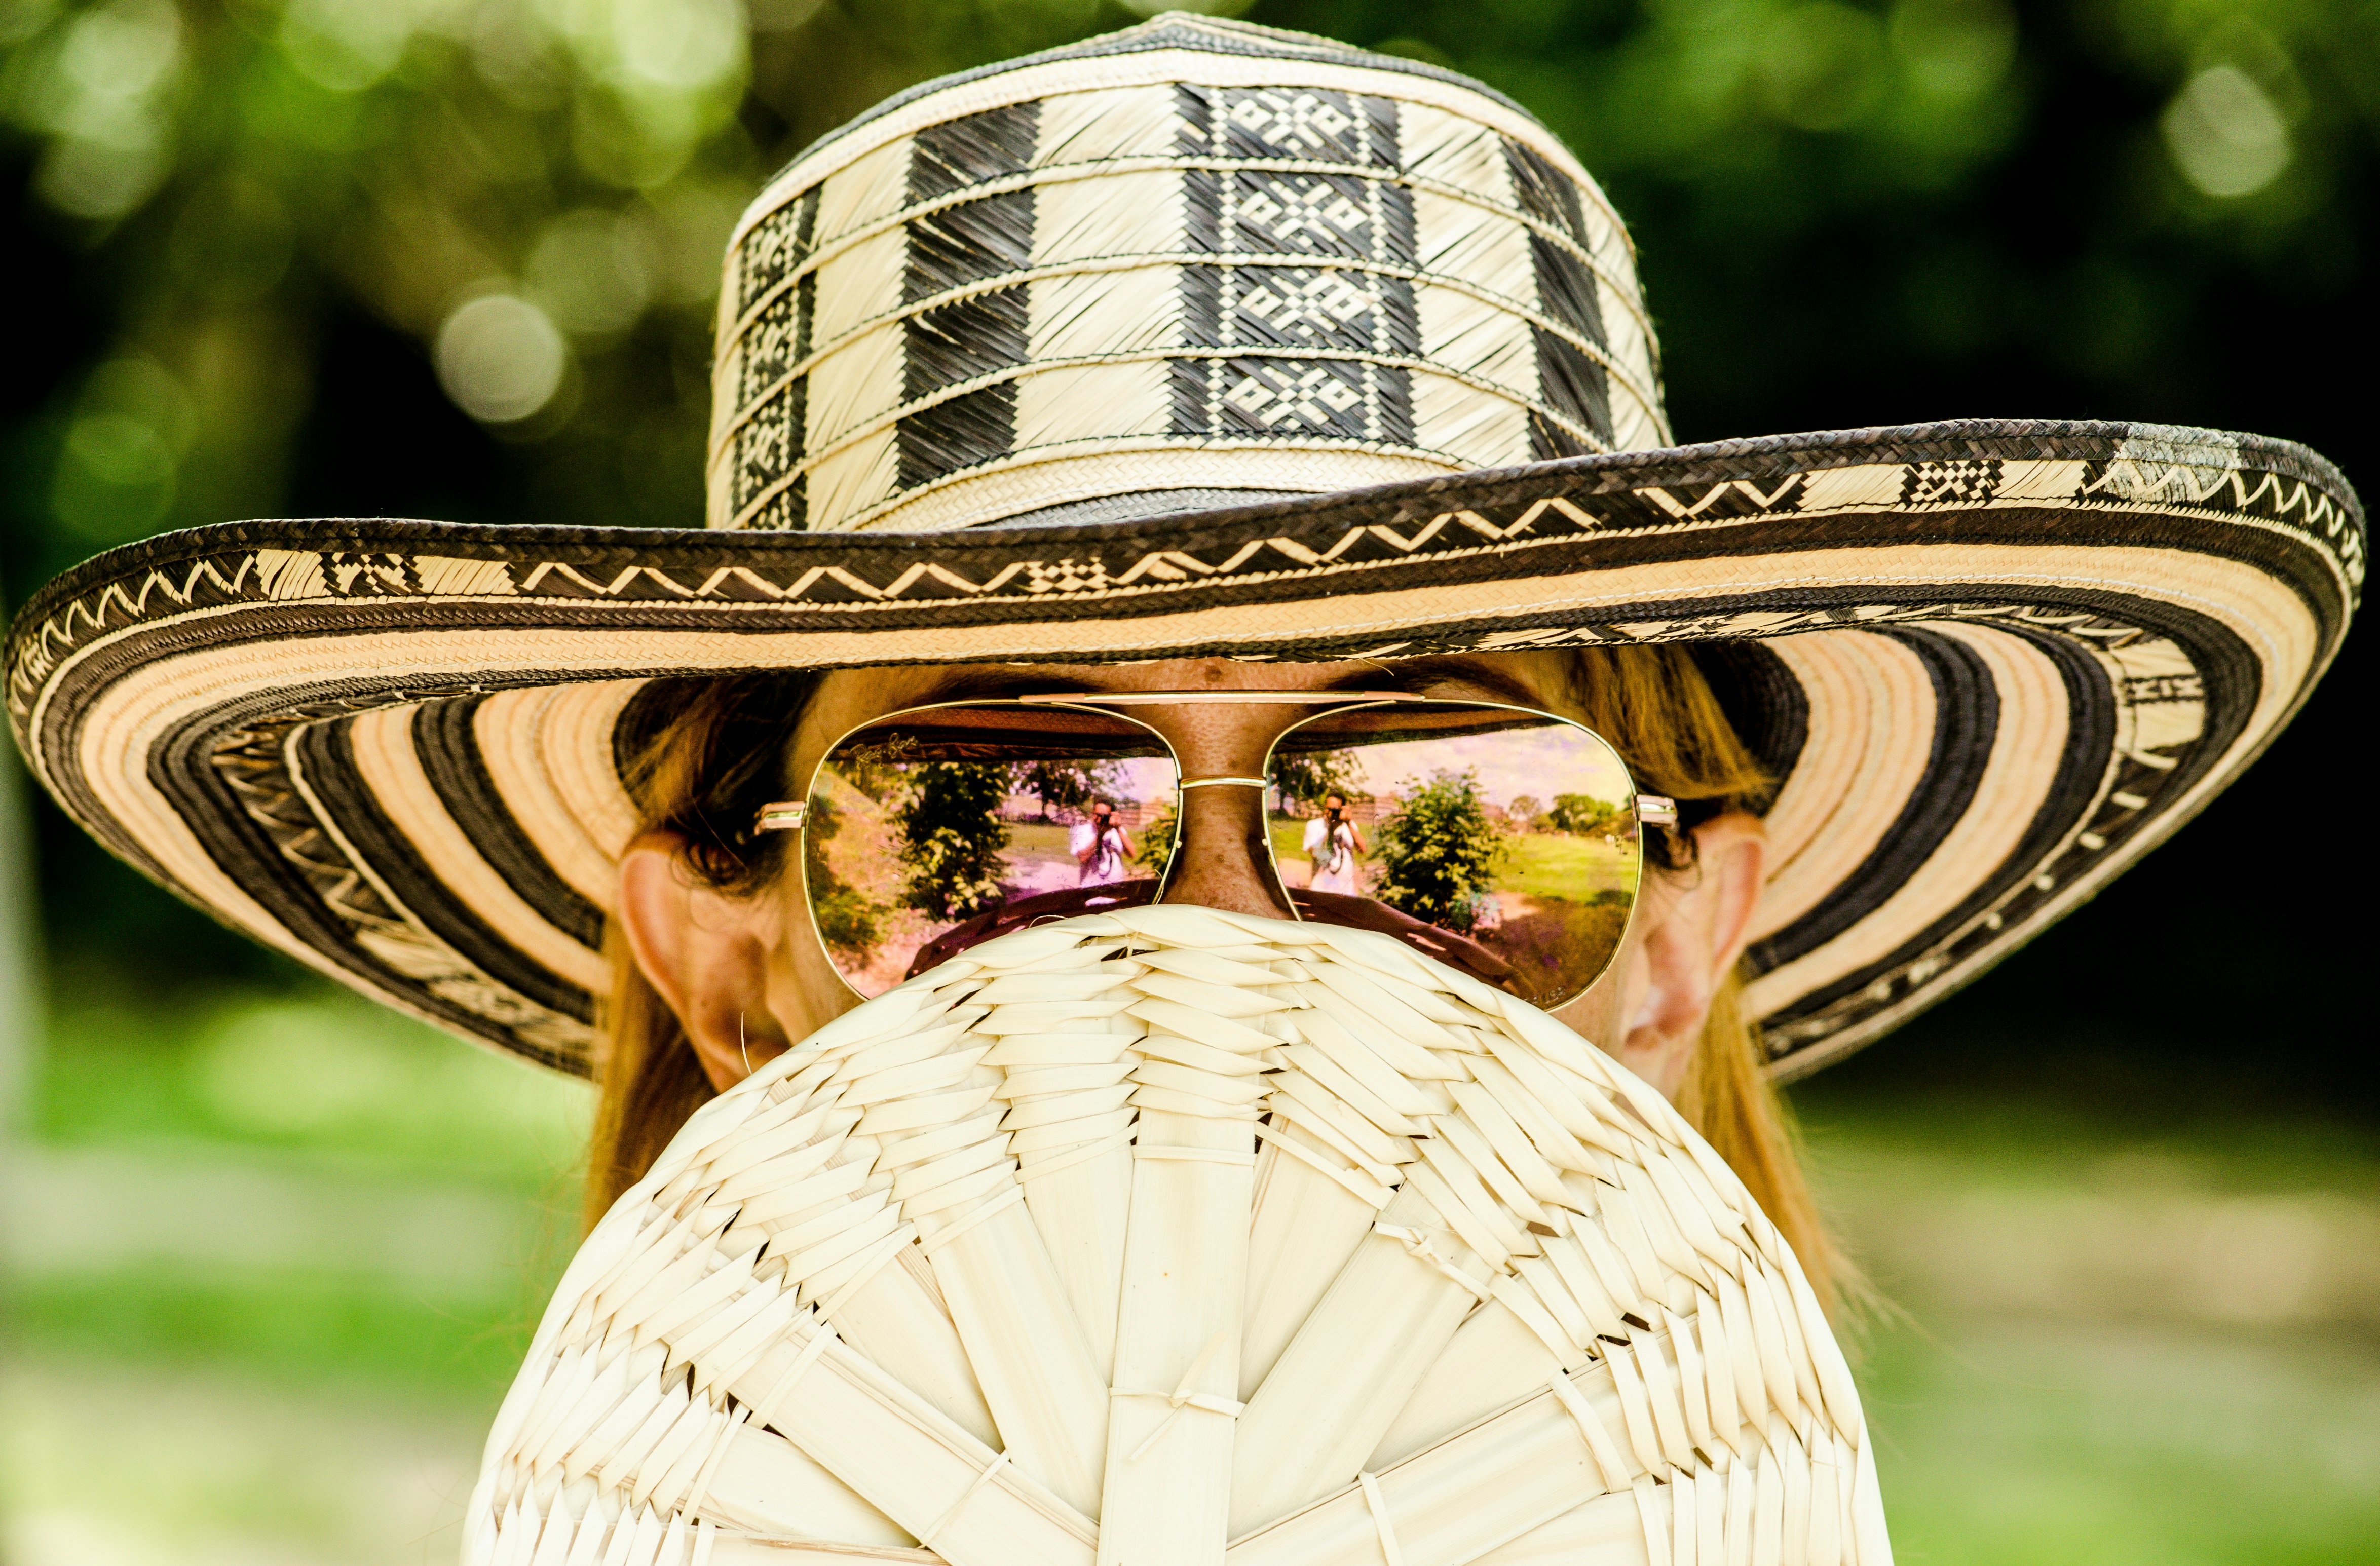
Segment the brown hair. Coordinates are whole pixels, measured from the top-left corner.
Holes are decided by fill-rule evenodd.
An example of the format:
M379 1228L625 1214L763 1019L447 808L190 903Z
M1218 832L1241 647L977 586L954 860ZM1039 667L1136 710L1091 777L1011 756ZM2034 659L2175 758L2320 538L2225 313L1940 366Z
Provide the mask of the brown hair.
M721 891L750 892L783 872L783 834L751 834L754 813L784 785L791 734L816 680L810 675L757 675L654 683L622 722L623 770L648 827L686 835L689 870ZM1638 782L1678 801L1684 823L1765 805L1772 782L1731 723L1694 659L1682 647L1586 648L1566 657L1572 698L1584 721L1621 750ZM1821 1220L1802 1171L1795 1136L1782 1101L1762 1070L1762 1053L1740 1003L1741 977L1732 975L1719 989L1679 1097L1679 1111L1736 1171L1794 1250L1821 1302L1831 1311L1852 1273ZM714 1094L674 1016L638 972L615 928L607 942L613 981L597 1079L601 1097L591 1143L586 1210L589 1226L645 1171L689 1115ZM1673 853L1669 870L1694 874Z
M642 831L673 831L686 839L686 868L710 887L735 893L756 892L782 873L785 833L756 834L749 830L759 807L773 798L783 783L791 734L816 684L815 674L795 674L653 681L641 690L621 720L615 747L624 782L639 807ZM690 1114L716 1094L677 1018L638 970L616 919L607 926L605 947L613 986L601 1019L601 1043L593 1072L600 1097L591 1130L584 1212L589 1229L643 1175Z
M1570 661L1572 697L1584 722L1618 748L1639 784L1679 802L1681 823L1689 826L1731 809L1765 809L1775 783L1729 719L1701 665L1681 646L1583 649ZM1797 1134L1782 1099L1764 1071L1765 1054L1741 1004L1741 967L1719 986L1677 1099L1680 1113L1733 1169L1791 1247L1829 1316L1844 1294L1864 1294L1864 1283L1828 1232L1803 1175ZM1692 864L1670 862L1664 868L1691 876ZM1648 834L1648 850L1661 845Z

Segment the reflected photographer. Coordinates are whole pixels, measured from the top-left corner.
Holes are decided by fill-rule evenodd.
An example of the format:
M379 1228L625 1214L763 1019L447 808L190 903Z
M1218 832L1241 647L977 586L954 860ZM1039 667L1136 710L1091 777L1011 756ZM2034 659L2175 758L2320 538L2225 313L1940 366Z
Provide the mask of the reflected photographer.
M1101 796L1092 799L1087 819L1071 827L1069 846L1079 868L1078 884L1087 885L1111 883L1125 879L1127 868L1137 848L1129 832L1121 824L1113 800Z

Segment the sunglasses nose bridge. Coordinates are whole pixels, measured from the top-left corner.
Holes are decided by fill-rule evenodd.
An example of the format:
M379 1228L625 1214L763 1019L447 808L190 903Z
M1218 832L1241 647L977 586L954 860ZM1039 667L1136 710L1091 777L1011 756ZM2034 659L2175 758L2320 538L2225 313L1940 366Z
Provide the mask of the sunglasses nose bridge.
M1262 917L1298 918L1269 844L1265 772L1272 749L1283 734L1318 712L1337 710L1342 704L1312 705L1258 701L1238 702L1220 698L1142 706L1133 714L1164 738L1177 768L1179 842L1158 894L1160 902L1192 904Z
M1189 904L1257 916L1293 919L1296 917L1267 843L1266 790L1235 777L1208 777L1185 775L1178 794L1178 840L1157 901Z

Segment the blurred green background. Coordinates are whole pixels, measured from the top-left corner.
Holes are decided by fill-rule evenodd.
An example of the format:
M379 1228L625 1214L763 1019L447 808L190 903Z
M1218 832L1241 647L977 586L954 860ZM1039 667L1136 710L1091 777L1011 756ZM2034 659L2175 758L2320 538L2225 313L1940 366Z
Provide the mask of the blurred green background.
M167 528L254 515L397 515L477 520L696 526L711 307L722 237L759 180L810 138L912 80L1137 20L1109 0L0 0L0 132L10 296L0 398L0 603L96 550ZM2244 783L2055 935L1880 1047L1795 1090L1827 1199L1895 1306L1866 1329L1864 1375L1898 1548L1912 1562L2350 1561L2380 1539L2380 1101L2362 994L2372 868L2348 757L2367 710L2358 645ZM2249 429L2303 440L2369 480L2380 10L2368 0L1467 0L1467 4L1256 4L1245 16L1456 66L1512 92L1576 146L1634 225L1682 440L1963 416L2118 417ZM572 1238L584 1093L383 1015L210 925L92 848L28 788L10 754L0 767L0 1088L6 1099L0 1557L15 1564L446 1561L482 1431Z

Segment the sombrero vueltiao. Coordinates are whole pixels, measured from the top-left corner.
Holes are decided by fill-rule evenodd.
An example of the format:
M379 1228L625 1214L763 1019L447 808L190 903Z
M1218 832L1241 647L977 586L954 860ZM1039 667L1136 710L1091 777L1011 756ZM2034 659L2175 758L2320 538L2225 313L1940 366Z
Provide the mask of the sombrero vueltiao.
M11 627L6 694L17 737L52 795L107 846L200 906L387 1003L554 1067L588 1069L616 853L637 822L614 755L621 717L650 677L768 668L1224 654L1279 661L1681 640L1697 648L1736 719L1783 781L1767 819L1775 856L1747 996L1780 1074L1799 1074L1876 1037L1977 974L2094 892L2235 778L2305 697L2344 636L2364 571L2361 505L2333 466L2293 443L2211 431L2095 422L1963 421L1671 446L1652 330L1621 223L1572 154L1516 104L1444 69L1244 25L1175 18L924 85L809 148L754 201L730 242L715 369L709 531L280 519L201 528L110 552L40 591Z

